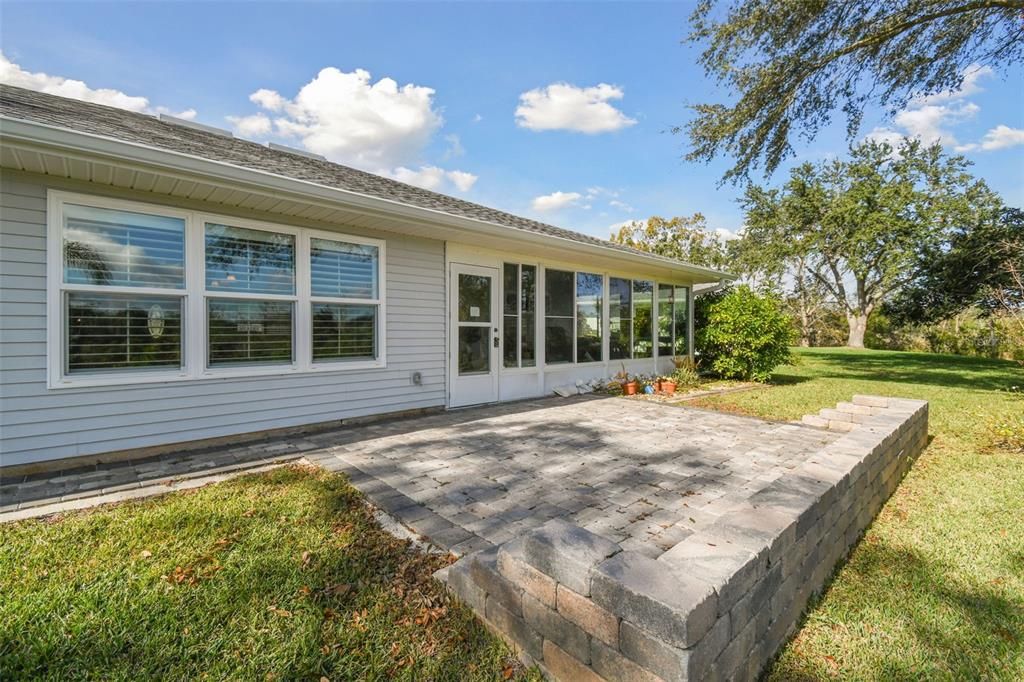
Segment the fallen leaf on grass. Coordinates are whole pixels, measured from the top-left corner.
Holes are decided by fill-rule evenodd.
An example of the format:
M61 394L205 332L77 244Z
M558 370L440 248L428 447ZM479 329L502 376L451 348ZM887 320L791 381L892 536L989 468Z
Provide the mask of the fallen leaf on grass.
M514 666L510 665L506 665L502 672L503 679L511 679L514 674Z
M351 584L343 583L339 583L323 589L323 593L327 596L340 597L344 596L350 592L352 588Z
M144 559L148 559L152 556L152 552L148 550L142 550L140 553L140 557Z
M834 657L830 655L826 655L824 658L830 669L833 673L838 672L840 667L837 661Z
M281 617L290 617L293 615L290 611L276 607L275 605L270 605L267 610Z

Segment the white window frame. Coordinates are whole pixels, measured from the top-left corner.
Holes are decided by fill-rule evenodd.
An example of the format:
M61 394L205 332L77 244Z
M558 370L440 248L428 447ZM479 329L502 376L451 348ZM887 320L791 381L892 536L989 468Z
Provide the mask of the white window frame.
M541 370L538 341L541 336L542 324L538 323L538 315L540 308L540 300L542 271L539 263L516 260L512 261L502 260L499 268L501 272L502 334L502 344L504 344L504 319L507 315L504 311L504 297L506 293L504 281L504 265L513 265L517 267L517 310L516 314L518 335L517 336L517 364L513 367L505 367L504 362L504 346L502 350L501 373L506 374L535 374ZM534 268L534 353L534 366L522 366L522 270L524 266Z
M47 196L47 381L48 389L163 383L167 382L328 372L345 372L386 367L386 242L379 239L164 206L155 204L49 189ZM63 229L65 203L185 219L185 289L65 284L63 280ZM66 320L64 294L68 291L84 291L114 294L176 296L182 297L182 364L180 369L127 371L69 374L65 373L66 343ZM207 292L205 284L205 227L208 222L243 228L295 235L295 295L263 294L239 292ZM293 360L292 364L207 367L207 298L243 300L272 300L291 301L293 305ZM310 243L313 238L375 246L378 250L377 299L311 297ZM349 303L378 306L375 334L376 359L312 363L312 328L311 307L314 302Z

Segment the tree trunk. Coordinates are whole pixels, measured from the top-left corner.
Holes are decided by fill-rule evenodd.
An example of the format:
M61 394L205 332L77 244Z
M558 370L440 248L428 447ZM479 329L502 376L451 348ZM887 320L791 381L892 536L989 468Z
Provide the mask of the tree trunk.
M848 341L847 346L853 348L864 348L864 339L868 318L868 314L864 313L847 313L849 329Z

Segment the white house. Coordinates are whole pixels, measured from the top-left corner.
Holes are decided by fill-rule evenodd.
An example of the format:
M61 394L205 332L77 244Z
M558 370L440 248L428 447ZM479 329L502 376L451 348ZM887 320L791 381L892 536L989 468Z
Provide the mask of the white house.
M0 85L0 465L7 467L78 458L134 456L147 448L429 408L448 408L546 395L554 386L613 375L624 366L631 374L669 371L672 357L692 352L691 287L729 277L723 273L659 257L329 162L301 151L236 139L225 131L166 117L156 117Z

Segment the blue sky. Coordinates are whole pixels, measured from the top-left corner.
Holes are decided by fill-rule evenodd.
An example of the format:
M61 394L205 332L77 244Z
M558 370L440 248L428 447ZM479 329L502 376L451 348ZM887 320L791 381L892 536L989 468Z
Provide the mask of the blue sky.
M182 114L253 139L309 148L337 160L548 222L607 238L611 225L648 216L705 213L712 227L734 232L743 224L735 187L717 185L727 161L706 165L683 162L685 139L667 130L689 119L687 104L728 98L696 65L697 49L682 44L692 3L621 4L599 3L302 4L210 3L3 3L0 33L4 80L103 101L117 101L132 109ZM883 137L910 132L960 149L976 164L973 170L1014 205L1024 206L1024 66L1002 74L975 71L962 92L913 104L891 121L870 111L862 132ZM846 150L842 122L800 148L794 161L817 160ZM769 181L781 182L784 168Z

